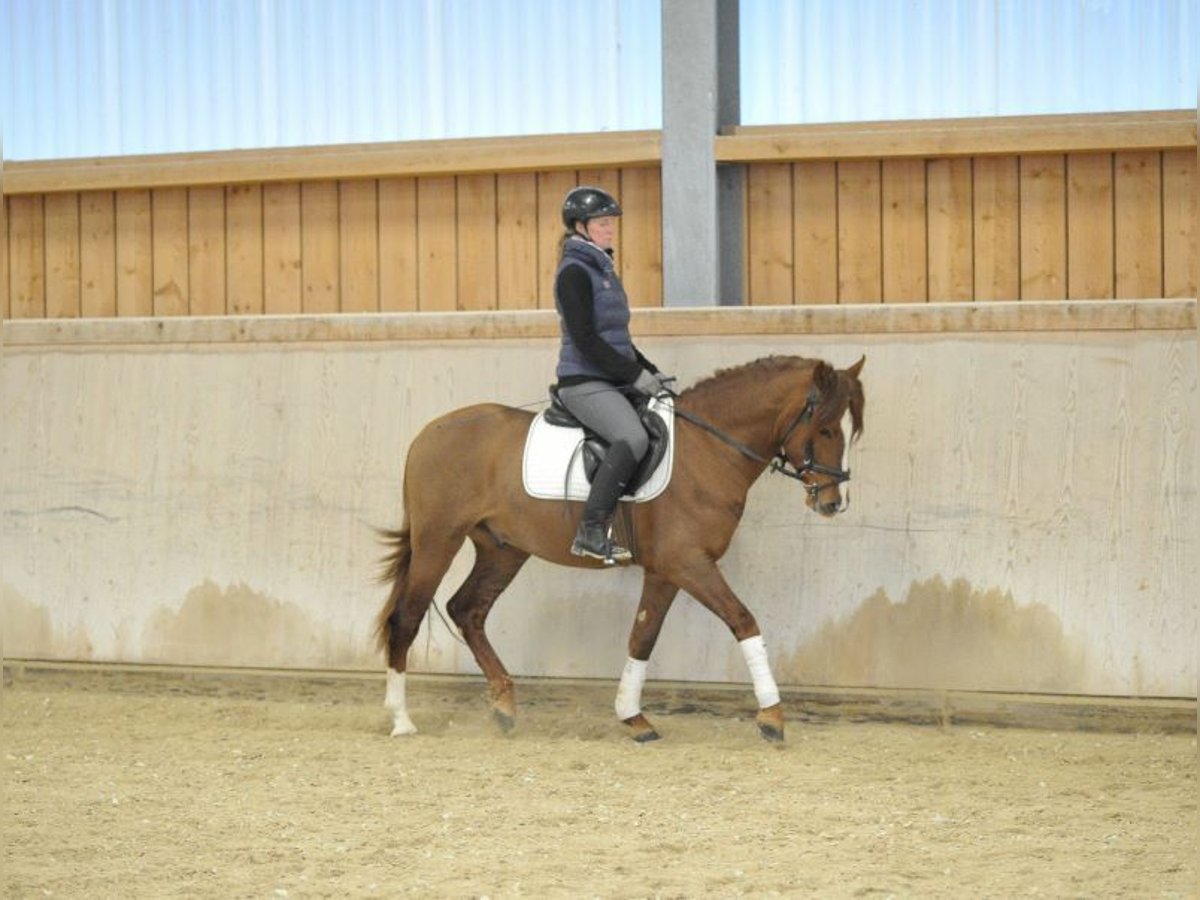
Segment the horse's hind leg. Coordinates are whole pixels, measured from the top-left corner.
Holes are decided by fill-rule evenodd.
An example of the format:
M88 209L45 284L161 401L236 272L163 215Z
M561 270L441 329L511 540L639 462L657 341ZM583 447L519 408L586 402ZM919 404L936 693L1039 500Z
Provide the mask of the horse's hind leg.
M387 656L388 666L385 705L391 710L393 718L393 736L411 734L417 731L407 712L406 693L406 674L408 653L436 591L463 540L463 535L413 541L406 530L393 536L395 546L392 591L379 622L380 637Z
M628 644L629 655L622 674L615 702L615 710L618 717L631 730L631 738L641 743L656 740L661 736L641 712L641 695L648 660L659 635L663 622L678 591L678 587L646 571L639 607L630 634Z
M506 732L514 725L516 709L512 680L486 636L485 622L494 602L511 582L530 555L512 546L500 546L487 531L471 535L476 551L476 559L470 575L447 604L448 612L461 631L465 640L488 681L492 708L495 719Z

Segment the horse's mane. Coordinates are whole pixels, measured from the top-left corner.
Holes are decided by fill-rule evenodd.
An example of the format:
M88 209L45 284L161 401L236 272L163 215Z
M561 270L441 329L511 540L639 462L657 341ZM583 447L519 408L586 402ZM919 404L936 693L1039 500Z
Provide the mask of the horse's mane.
M721 402L731 392L745 393L747 381L752 385L755 381L801 370L810 370L813 383L820 393L820 400L814 412L814 421L818 427L837 421L848 408L851 414L852 425L851 440L856 439L863 429L864 397L861 383L849 373L837 370L824 361L792 356L771 355L740 365L721 369L682 392L680 398L703 402Z

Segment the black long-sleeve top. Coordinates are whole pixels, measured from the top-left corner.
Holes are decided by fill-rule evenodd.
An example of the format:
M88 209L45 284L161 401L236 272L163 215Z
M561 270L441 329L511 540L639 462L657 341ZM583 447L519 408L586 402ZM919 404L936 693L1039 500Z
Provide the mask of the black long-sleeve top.
M635 381L643 368L657 373L658 369L634 346L636 359L632 360L619 353L600 337L595 328L594 299L591 281L586 271L580 265L567 265L561 270L556 281L555 291L558 298L564 326L574 344L585 357L602 371L609 380L619 384L629 384ZM592 380L590 376L565 376L559 379L559 385L570 385Z

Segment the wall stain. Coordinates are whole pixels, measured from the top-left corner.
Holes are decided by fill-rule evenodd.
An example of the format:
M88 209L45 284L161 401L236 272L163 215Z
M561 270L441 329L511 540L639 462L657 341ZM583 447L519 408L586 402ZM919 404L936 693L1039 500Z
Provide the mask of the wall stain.
M1086 659L1081 645L1065 637L1059 618L1043 604L1017 605L1011 595L998 589L976 590L966 579L957 578L948 585L940 576L911 584L904 602L893 603L882 589L875 592L848 618L825 624L819 633L790 652L780 654L776 668L782 682L793 684L1000 691L1075 692L1085 687Z
M88 660L93 657L93 647L83 627L56 630L48 609L31 601L7 584L0 583L0 645L4 658L37 659Z
M148 662L202 665L327 668L377 668L377 660L373 647L357 647L349 636L322 628L297 604L267 596L242 583L222 588L209 580L190 590L178 610L161 607L148 619L142 639L142 658Z

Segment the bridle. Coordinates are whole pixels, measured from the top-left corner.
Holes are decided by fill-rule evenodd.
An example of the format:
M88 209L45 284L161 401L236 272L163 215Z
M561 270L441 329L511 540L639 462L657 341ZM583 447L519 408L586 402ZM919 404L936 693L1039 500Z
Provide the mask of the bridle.
M691 413L676 406L673 413L717 437L749 458L766 465L771 472L777 472L800 482L809 497L815 501L821 490L850 481L851 470L817 463L813 458L813 443L811 435L805 442L802 461L798 464L794 463L787 452L787 444L794 433L801 425L810 423L820 396L815 390L810 390L805 403L783 434L777 451L771 459L767 459L749 447ZM811 473L826 476L834 479L832 483L819 484L810 482L805 477Z

